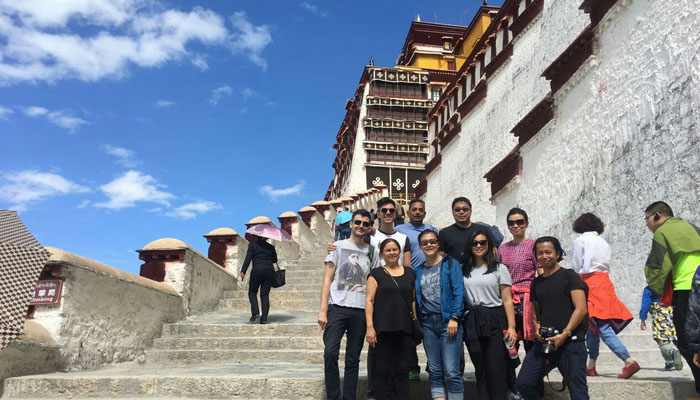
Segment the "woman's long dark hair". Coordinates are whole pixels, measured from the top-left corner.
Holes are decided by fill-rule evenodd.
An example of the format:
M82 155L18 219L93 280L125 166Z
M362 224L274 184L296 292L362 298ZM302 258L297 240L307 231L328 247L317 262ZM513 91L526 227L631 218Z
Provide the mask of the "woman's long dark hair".
M472 253L472 243L478 235L483 235L487 238L488 248L484 257L486 262L487 268L486 274L494 272L497 270L498 264L496 257L493 251L494 247L494 242L489 232L484 229L477 229L472 235L467 242L460 261L462 265L463 275L469 279L471 272L475 266L475 257Z

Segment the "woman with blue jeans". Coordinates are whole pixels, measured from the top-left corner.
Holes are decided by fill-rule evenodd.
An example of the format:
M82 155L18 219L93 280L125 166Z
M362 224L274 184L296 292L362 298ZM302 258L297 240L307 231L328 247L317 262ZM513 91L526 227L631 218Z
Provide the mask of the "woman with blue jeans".
M447 256L440 256L438 234L431 230L424 230L417 238L426 259L425 263L415 268L416 280L415 286L417 307L424 331L423 343L428 360L428 369L431 394L433 399L463 399L464 387L459 368L463 332L460 321L464 299L464 288L461 267L457 261ZM449 393L445 394L445 382Z

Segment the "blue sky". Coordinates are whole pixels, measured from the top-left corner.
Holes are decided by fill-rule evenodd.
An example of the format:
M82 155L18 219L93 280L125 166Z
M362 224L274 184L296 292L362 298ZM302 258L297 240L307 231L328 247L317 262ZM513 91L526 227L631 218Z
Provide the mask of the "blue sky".
M284 211L295 211L323 197L333 173L331 166L335 153L331 147L344 114L344 102L353 95L364 65L372 55L377 66L393 66L416 13L425 21L466 25L483 1L400 1L310 2L109 0L48 2L40 0L0 0L0 208L17 209L28 228L45 245L61 248L137 274L141 263L133 251L160 237L175 237L206 254L207 245L202 235L217 227L232 227L242 234L245 222L258 214L275 218Z

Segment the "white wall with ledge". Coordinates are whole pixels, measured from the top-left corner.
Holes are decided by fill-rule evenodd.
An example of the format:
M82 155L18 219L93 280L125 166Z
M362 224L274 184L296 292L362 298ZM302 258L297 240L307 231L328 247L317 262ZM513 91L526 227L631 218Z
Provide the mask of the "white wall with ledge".
M185 316L182 298L172 286L128 273L65 251L48 247L51 256L47 264L58 266L64 283L60 304L52 306L37 306L33 321L44 327L56 345L60 346L60 362L71 368L86 368L109 363L135 360L160 332L163 323L177 321Z
M645 281L642 269L651 244L651 234L644 225L643 210L651 201L662 200L669 202L677 215L696 223L700 222L697 206L700 195L700 116L697 111L700 101L700 35L700 11L694 1L660 2L649 0L618 0L597 28L594 54L554 95L554 118L521 148L522 173L492 198L483 177L516 143L508 132L549 92L549 82L540 75L574 40L590 22L589 16L578 9L579 2L551 1L546 1L542 15L514 41L514 55L488 82L488 96L462 123L462 133L443 151L441 164L429 177L425 198L429 217L436 215L440 226L450 223L449 203L454 195L465 194L475 202L474 218L495 222L510 240L505 223L507 211L516 206L526 209L530 218L529 236L551 235L559 237L567 252L575 236L570 225L582 212L594 212L606 223L605 238L613 248L611 276L619 296L634 314L638 308Z
M182 296L184 309L188 315L215 309L224 291L238 289L238 277L220 265L211 260L177 239L165 238L151 242L142 249L138 251L140 259L144 261L141 270L141 275L157 281L161 281L171 286Z

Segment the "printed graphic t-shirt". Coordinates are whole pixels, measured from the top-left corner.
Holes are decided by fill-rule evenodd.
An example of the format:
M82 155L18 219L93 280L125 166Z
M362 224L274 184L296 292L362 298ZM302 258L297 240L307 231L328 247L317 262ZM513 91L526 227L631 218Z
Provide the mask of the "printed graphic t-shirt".
M440 273L442 261L434 266L428 266L424 265L420 284L422 303L421 311L424 315L433 314L440 314L441 310L440 300L441 300L441 281Z
M335 273L331 285L329 303L340 306L365 309L367 277L371 269L378 265L379 257L377 248L374 249L374 254L370 254L370 246L366 244L359 246L346 239L334 243L336 249L328 254L325 260L327 262L332 262L335 266Z

